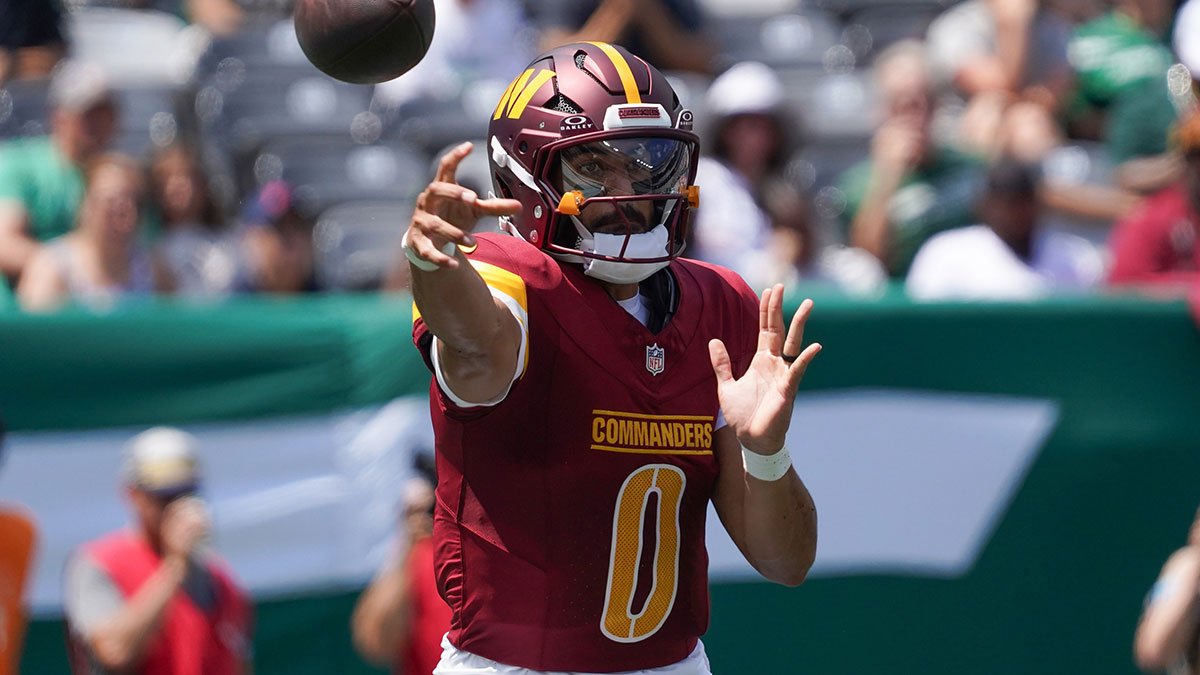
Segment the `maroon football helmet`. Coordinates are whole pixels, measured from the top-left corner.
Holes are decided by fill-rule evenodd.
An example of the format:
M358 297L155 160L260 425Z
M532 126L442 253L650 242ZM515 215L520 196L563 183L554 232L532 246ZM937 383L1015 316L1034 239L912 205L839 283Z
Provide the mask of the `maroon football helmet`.
M657 69L617 45L585 42L560 46L536 58L509 86L496 108L488 130L489 160L497 196L518 199L524 206L520 213L502 221L503 228L557 257L596 268L594 276L608 278L599 268L624 269L615 280L628 281L632 264L647 276L680 254L684 246L689 207L695 207L699 192L694 185L698 147L691 111L683 109L669 82Z

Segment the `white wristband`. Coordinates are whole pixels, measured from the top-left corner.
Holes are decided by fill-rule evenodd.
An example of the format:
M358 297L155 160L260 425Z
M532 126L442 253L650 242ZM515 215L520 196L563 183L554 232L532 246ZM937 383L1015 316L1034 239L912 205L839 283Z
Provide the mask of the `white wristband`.
M751 451L743 447L742 449L743 465L746 472L753 477L766 482L774 482L785 476L792 465L789 450L785 447L770 455L762 455Z
M409 245L407 237L408 231L406 230L402 238L402 248L405 255L412 265L423 271L432 272L440 269L440 266L419 256ZM449 241L441 249L442 253L448 256L453 256L457 245L453 242Z

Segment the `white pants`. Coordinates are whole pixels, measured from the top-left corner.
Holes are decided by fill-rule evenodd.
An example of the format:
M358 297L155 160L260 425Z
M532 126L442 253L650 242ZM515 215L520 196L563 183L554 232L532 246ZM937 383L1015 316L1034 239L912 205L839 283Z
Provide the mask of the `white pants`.
M587 675L583 673L547 672L534 670L502 664L471 653L459 650L444 636L441 643L443 651L439 665L433 670L433 675ZM711 675L711 670L702 642L698 641L696 647L690 655L681 661L663 667L633 671L624 671L611 675Z

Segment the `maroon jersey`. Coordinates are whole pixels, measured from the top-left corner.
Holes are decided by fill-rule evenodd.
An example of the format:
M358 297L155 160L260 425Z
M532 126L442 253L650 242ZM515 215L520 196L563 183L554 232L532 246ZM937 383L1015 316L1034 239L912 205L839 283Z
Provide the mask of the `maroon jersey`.
M757 341L757 298L732 271L679 259L669 266L677 282L678 306L672 318L658 334L650 332L575 265L560 264L527 243L506 235L482 235L468 257L490 286L520 306L528 333L524 371L501 403L490 407L458 408L434 382L430 393L439 475L435 529L438 589L454 612L449 637L457 648L507 664L539 670L610 672L660 667L686 658L708 626L707 554L704 543L706 513L718 472L712 444L719 404L707 344L715 336L726 342L737 376L746 369ZM428 361L432 339L418 314L413 337Z

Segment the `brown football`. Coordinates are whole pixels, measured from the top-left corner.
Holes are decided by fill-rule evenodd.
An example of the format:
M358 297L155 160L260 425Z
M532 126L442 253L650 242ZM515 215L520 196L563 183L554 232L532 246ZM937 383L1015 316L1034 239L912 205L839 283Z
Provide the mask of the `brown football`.
M308 59L320 70L337 79L358 84L371 84L386 81L402 75L418 63L428 50L435 26L434 0L296 0L293 17L298 41Z

